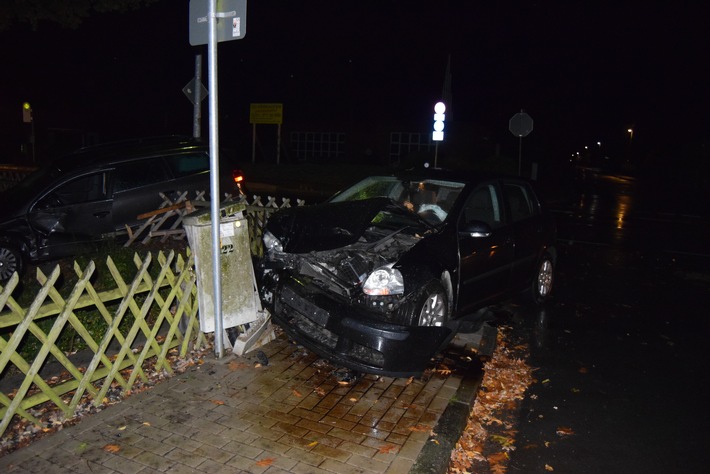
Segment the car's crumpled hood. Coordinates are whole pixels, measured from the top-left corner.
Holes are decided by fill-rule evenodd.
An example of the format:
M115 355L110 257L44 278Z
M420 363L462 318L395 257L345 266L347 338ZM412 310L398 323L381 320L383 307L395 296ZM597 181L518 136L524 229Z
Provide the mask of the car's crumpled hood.
M285 253L304 253L336 249L354 244L362 238L376 216L383 211L401 216L408 227L420 229L422 233L427 230L426 224L416 216L389 199L382 198L340 202L284 209L272 216L269 220L266 229L281 241Z
M316 206L287 209L272 216L267 225L267 230L280 240L284 247L283 252L271 251L266 256L266 261L277 262L283 268L289 268L296 274L313 278L319 285L344 296L354 296L363 292L359 289L368 275L378 267L396 262L403 254L423 238L424 234L432 229L415 214L386 198L378 198L368 200L328 203ZM383 225L382 219L387 219L387 225ZM388 214L383 218L381 212Z

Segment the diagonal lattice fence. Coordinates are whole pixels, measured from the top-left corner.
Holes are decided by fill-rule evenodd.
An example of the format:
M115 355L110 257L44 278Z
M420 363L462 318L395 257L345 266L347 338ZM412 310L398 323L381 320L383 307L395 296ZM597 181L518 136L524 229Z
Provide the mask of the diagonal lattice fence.
M73 418L80 402L88 398L98 407L111 389L129 392L138 384L149 382L149 371L171 373L170 355L184 357L188 350L205 347L207 342L203 333L199 331L194 273L190 269L194 260L171 251L168 255L159 252L156 262L150 253L142 260L135 255L136 272L131 281L125 281L109 256L107 266L115 284L111 290L97 292L91 282L96 266L92 261L84 269L74 266L78 280L67 296L60 295L55 286L60 275L59 265L47 276L38 269L37 278L41 287L29 308L23 308L11 297L19 281L16 274L0 292L0 361L0 381L19 380L10 393L0 392L0 437L14 418L19 417L37 424L41 423L33 413L37 409L61 411L65 418ZM66 353L58 343L68 332L81 341L83 360L77 360L77 354ZM96 323L81 316L87 313L103 320L103 332L96 333ZM54 366L53 374L61 374L45 378L41 372L49 366Z

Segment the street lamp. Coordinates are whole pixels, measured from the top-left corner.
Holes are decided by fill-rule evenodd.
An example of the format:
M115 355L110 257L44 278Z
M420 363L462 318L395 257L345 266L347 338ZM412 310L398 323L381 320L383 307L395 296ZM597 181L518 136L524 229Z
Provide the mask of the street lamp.
M633 132L634 132L632 128L628 128L630 129L627 129L627 133L629 133L629 144L631 144L633 137Z

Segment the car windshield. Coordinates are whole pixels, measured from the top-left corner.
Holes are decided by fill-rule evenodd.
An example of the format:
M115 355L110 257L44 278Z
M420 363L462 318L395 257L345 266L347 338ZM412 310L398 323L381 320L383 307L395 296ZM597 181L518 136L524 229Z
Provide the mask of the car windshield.
M443 221L451 210L465 183L453 181L432 179L409 180L390 176L373 176L365 179L331 197L330 202L337 202L361 200L379 197L389 198L414 212L418 213L428 221L434 223Z

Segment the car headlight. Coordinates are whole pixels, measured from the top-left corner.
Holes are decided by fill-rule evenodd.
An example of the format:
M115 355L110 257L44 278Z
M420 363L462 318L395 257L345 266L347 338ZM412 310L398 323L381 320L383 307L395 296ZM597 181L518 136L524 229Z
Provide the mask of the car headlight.
M402 294L404 291L403 279L400 271L396 269L392 268L393 264L378 268L369 275L363 286L363 292L368 295L391 295Z
M265 231L263 237L263 242L266 250L269 251L273 250L279 252L283 252L283 246L281 242L269 231Z

